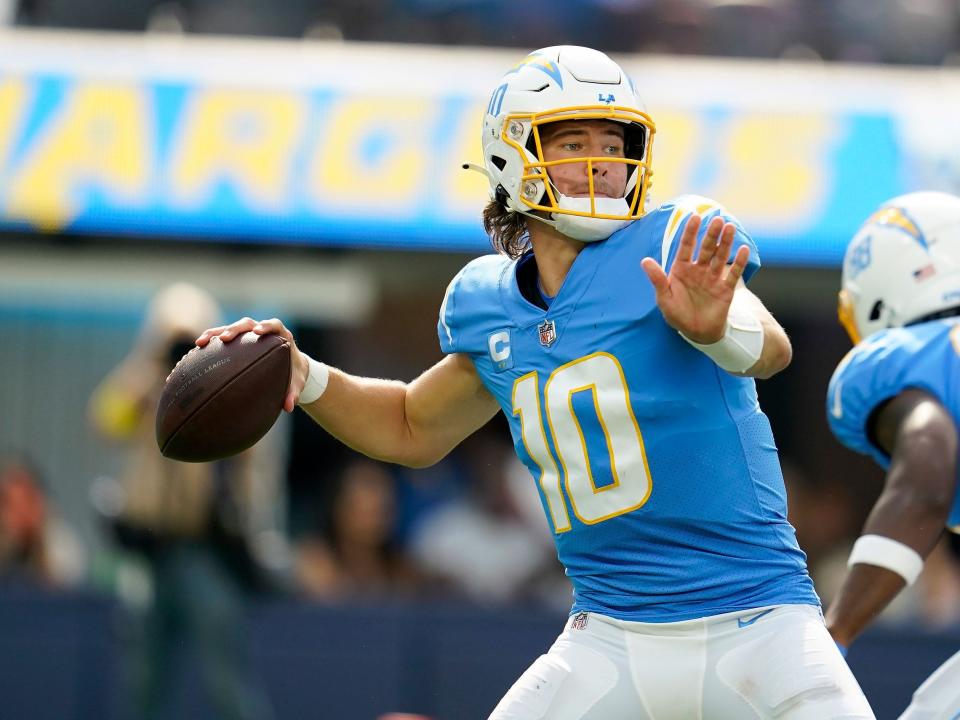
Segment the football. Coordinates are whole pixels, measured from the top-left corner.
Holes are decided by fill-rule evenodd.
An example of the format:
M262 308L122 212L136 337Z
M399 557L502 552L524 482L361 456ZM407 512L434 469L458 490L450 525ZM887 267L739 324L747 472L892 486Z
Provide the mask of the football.
M291 373L290 344L276 334L260 335L249 332L227 343L215 337L206 347L192 350L183 357L169 376L161 395L156 418L156 437L161 453L168 458L189 462L205 462L229 457L250 448L272 427L281 410Z

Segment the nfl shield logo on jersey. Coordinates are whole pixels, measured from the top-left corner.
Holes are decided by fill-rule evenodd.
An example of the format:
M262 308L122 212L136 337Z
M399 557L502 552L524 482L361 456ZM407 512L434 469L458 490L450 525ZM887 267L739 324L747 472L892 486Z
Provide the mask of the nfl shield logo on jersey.
M588 620L588 612L581 612L572 618L570 628L576 630L583 630L586 628Z
M544 322L538 325L539 342L545 347L550 347L556 340L556 333L555 322L551 320L545 320Z

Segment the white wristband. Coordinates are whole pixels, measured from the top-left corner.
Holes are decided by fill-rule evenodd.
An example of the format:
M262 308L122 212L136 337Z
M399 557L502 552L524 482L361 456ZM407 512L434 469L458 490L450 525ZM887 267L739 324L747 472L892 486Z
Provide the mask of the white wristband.
M325 391L329 380L329 369L324 363L320 362L305 354L304 355L308 362L308 374L304 387L299 395L298 404L303 405L309 404L320 398Z
M914 549L898 541L879 535L863 535L855 543L848 561L848 567L857 564L866 564L884 568L900 575L906 581L907 585L913 585L923 568L924 560Z
M735 294L728 313L724 336L717 342L710 344L699 344L680 334L686 341L709 357L720 367L729 372L744 372L755 364L760 358L764 342L764 333L762 325L754 313L742 302L738 302L739 294Z

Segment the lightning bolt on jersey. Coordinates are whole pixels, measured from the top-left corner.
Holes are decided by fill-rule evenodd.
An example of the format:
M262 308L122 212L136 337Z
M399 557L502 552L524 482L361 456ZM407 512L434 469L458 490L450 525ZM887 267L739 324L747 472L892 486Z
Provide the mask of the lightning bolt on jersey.
M689 197L654 210L604 241L584 246L547 311L527 300L518 288L517 267L534 259L528 254L516 262L502 256L485 256L472 261L452 280L441 308L438 331L443 352L468 354L488 390L495 396L508 419L517 454L532 473L555 538L559 556L574 587L573 612L590 611L630 621L673 622L780 603L819 604L786 513L785 490L771 427L759 407L753 379L728 375L666 324L639 262L649 256L670 267L684 223L694 211L704 216L703 227L724 209L703 198ZM739 228L734 246L748 245L752 256L744 276L748 279L760 265L751 239Z
M870 440L867 424L874 410L884 402L908 388L924 390L937 399L948 411L956 424L960 427L960 319L944 319L901 328L880 331L858 344L839 364L828 387L827 414L831 429L837 438L850 449L869 456L886 470L890 464L890 457ZM960 483L947 522L953 532L960 532Z

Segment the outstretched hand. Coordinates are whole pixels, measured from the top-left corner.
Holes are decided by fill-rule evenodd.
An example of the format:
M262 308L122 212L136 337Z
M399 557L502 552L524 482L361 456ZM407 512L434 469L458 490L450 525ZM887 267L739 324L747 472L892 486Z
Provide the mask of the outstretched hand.
M224 343L229 342L251 331L259 335L276 334L288 341L290 345L292 370L290 380L283 407L288 413L294 410L307 378L308 366L306 357L299 350L291 332L277 319L258 321L246 317L229 325L219 326L205 330L195 341L198 348L205 346L216 336Z
M654 286L657 304L669 325L697 344L711 344L720 340L725 332L728 313L735 290L749 259L750 250L745 245L739 248L732 263L727 265L737 227L717 216L709 223L696 260L693 254L702 220L698 215L692 215L687 222L681 237L676 257L668 275L657 261L647 256L640 264Z

